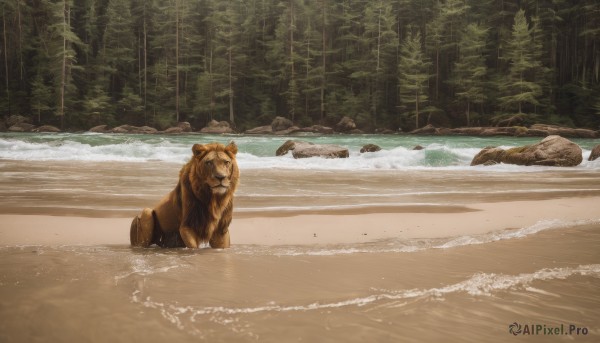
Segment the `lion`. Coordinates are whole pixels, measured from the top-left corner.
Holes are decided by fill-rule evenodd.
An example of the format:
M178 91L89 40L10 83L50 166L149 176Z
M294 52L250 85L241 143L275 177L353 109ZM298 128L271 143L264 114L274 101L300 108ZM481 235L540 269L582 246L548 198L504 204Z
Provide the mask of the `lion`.
M239 171L236 159L237 149L236 143L232 142L226 146L218 143L204 144L195 144L192 148L193 155L188 163L183 166L179 174L179 181L176 187L168 194L152 209L146 208L133 219L130 230L130 241L132 246L139 247L148 247L154 244L166 248L182 247L197 248L203 243L208 243L213 248L228 248L230 244L229 226L232 220L234 195L239 181Z

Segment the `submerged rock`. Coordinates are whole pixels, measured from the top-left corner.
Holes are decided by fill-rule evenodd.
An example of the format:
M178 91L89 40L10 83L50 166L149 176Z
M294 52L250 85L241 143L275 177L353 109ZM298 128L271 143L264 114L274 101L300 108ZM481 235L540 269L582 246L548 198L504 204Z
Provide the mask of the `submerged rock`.
M287 140L276 152L276 156L281 156L286 154L290 151L292 151L292 156L297 159L300 158L318 157L331 158L345 158L349 157L349 150L338 145L328 144L316 144L309 142Z
M503 163L529 166L530 165L559 166L578 166L582 161L582 150L578 145L563 137L553 135L547 137L540 142L535 144L504 150L500 148L490 147L485 148L474 157L471 163L472 166L484 164L485 166L491 163Z
M381 150L381 147L377 146L379 145L371 144L366 144L361 148L360 153L371 152L376 152Z

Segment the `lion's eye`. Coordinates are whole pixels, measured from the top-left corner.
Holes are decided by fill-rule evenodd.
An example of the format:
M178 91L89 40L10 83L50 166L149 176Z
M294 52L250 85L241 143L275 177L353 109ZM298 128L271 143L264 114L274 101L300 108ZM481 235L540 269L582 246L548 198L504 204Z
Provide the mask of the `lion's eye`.
M207 161L204 163L208 166L212 166L213 164L213 162L211 161Z
M225 165L228 166L231 164L231 161L225 161Z

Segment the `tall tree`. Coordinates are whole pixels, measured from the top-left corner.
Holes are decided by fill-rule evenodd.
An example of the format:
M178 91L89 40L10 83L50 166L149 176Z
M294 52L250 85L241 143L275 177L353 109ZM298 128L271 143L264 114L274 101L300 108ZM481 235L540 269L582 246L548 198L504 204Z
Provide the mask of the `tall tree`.
M76 61L76 54L74 49L74 45L83 45L80 39L72 30L71 23L72 0L61 0L53 4L53 22L49 28L52 34L52 51L51 56L55 56L54 63L54 71L55 81L58 87L58 94L59 98L56 113L60 120L60 127L64 128L65 117L68 103L74 102L75 87L72 81L72 70Z
M467 105L465 110L467 127L471 125L471 104L481 104L486 100L485 91L485 87L487 72L485 48L487 30L477 24L469 24L463 32L459 45L459 52L458 59L455 63L455 67L453 71L453 78L452 82L456 88L456 95L459 100Z
M506 56L509 60L510 65L508 75L505 82L499 86L503 95L500 99L502 107L508 110L515 110L519 113L523 113L528 104L531 108L527 110L532 110L534 106L539 105L539 97L542 93L541 87L534 79L534 70L539 67L540 62L535 59L535 54L532 50L533 40L529 26L523 10L519 10L514 17L514 22L511 39L508 43Z
M428 70L431 64L423 51L420 31L408 35L402 44L398 69L399 69L399 77L400 97L404 113L406 117L415 116L415 127L419 129L420 123L420 114L423 110L423 106L428 102L428 81L430 77Z

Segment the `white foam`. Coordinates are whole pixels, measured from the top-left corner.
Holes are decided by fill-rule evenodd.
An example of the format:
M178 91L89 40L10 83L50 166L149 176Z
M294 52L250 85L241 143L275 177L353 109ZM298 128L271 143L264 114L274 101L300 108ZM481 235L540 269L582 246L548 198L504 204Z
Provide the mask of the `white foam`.
M559 229L590 224L600 224L600 219L594 220L586 220L566 221L555 219L550 219L548 220L542 220L531 226L515 230L504 230L477 236L463 236L455 238L441 244L434 246L434 248L445 249L469 245L483 244L503 240L521 238L547 230Z
M138 303L147 308L158 309L165 318L181 329L184 329L180 316L184 314L190 314L190 321L194 322L198 316L215 315L248 315L266 312L302 312L329 309L336 309L355 306L360 307L369 305L379 302L394 301L419 298L441 298L446 295L464 293L474 296L489 296L499 291L504 291L518 288L528 292L541 293L529 286L533 281L563 280L573 276L587 276L600 279L600 264L589 264L576 267L556 268L546 268L530 273L523 273L515 275L488 273L478 273L463 281L447 286L425 289L391 290L373 289L377 294L334 302L315 302L307 304L293 305L278 305L272 302L264 306L250 307L226 307L222 306L212 307L177 306L154 301L149 296L142 300L139 291L135 291L131 298L133 303Z

